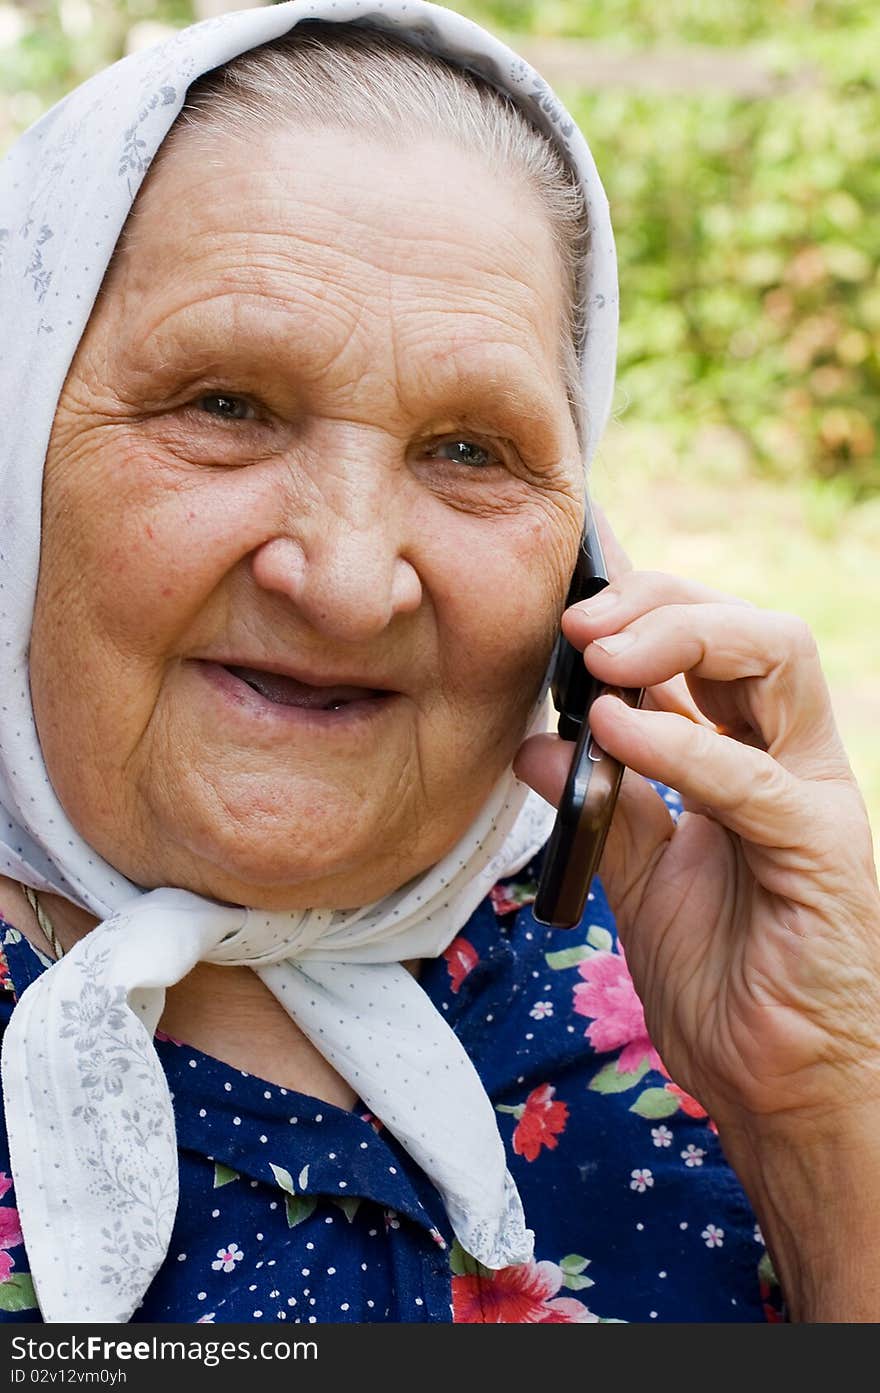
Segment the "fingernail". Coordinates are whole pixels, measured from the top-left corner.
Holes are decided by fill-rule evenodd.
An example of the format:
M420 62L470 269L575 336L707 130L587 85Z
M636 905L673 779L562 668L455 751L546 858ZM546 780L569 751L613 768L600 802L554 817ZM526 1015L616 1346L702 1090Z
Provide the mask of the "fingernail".
M604 588L600 593L586 601L582 601L573 606L574 610L588 618L595 618L605 615L617 601L617 595Z
M636 643L636 636L628 630L594 640L594 645L611 654L616 654Z

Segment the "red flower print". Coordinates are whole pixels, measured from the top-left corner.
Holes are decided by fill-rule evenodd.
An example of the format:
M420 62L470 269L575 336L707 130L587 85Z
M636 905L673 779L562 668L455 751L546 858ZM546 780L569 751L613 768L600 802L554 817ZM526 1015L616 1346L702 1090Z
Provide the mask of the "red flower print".
M527 1161L532 1162L536 1160L543 1145L552 1150L558 1146L557 1137L564 1132L568 1117L568 1107L563 1101L553 1101L555 1089L551 1084L544 1084L532 1091L527 1097L523 1110L513 1134L513 1147L516 1154L524 1156Z
M506 885L500 882L493 886L490 892L490 899L495 915L499 917L509 914L521 908L526 904L533 903L537 896L537 884L531 881L524 882L512 882Z
M452 1277L453 1318L456 1323L593 1323L599 1320L582 1303L572 1298L555 1296L562 1286L563 1272L558 1265L546 1262L520 1264L502 1269L487 1276L473 1275Z
M678 1098L681 1110L688 1116L695 1119L707 1119L708 1115L706 1111L698 1101L686 1092L679 1086L670 1080L664 1086L666 1090ZM717 1125L709 1118L707 1125L712 1132L717 1133Z
M676 1084L670 1081L665 1084L665 1089L677 1097L682 1111L688 1116L696 1119L705 1118L707 1114L698 1101L688 1094Z
M451 983L451 989L454 994L458 992L464 980L479 960L477 952L469 941L461 936L457 936L442 955L447 962Z
M596 1051L602 1053L622 1049L616 1065L620 1073L635 1072L646 1059L649 1067L667 1073L647 1033L643 1009L627 969L623 949L618 953L598 951L579 964L578 971L584 982L573 987L575 1013L594 1019L585 1033Z
M0 1172L0 1198L2 1198L11 1187L12 1183L11 1179L7 1176L5 1172Z
M784 1314L774 1303L774 1297L778 1298L778 1288L772 1288L769 1282L762 1278L759 1282L759 1291L761 1299L764 1318L767 1323L784 1323Z

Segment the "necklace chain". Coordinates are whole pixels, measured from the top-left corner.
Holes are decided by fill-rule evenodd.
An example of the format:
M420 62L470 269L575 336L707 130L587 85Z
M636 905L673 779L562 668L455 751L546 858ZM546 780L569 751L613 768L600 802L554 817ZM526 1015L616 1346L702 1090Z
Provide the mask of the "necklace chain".
M53 924L37 897L36 893L31 887L22 885L22 890L36 916L40 928L46 937L51 946L57 962L64 954L64 950L59 941Z

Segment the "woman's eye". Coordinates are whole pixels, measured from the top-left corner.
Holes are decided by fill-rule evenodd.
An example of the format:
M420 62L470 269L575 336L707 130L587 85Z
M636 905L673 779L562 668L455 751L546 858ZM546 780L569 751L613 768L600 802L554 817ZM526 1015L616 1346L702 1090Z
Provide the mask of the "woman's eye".
M256 413L250 403L241 397L220 393L211 393L200 397L196 403L199 409L209 414L230 420L251 420L256 419Z
M449 458L452 462L476 469L482 469L498 462L496 456L485 447L473 441L465 439L449 440L432 447L430 451L430 455L439 455L443 452L447 452L441 457Z

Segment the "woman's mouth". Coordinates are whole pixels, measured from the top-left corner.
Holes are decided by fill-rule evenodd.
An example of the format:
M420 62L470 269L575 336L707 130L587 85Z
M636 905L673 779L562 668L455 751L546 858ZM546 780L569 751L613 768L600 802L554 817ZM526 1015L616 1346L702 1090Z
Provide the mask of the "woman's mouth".
M254 668L234 666L227 666L226 670L267 700L279 705L300 707L312 710L336 710L349 703L389 695L385 691L350 685L316 686L283 674Z
M280 722L289 729L291 724L308 727L315 732L331 729L340 732L349 726L353 729L395 706L402 693L397 691L350 683L317 683L274 670L209 660L198 660L193 665L225 699L224 705L251 723L256 720L269 731Z

